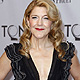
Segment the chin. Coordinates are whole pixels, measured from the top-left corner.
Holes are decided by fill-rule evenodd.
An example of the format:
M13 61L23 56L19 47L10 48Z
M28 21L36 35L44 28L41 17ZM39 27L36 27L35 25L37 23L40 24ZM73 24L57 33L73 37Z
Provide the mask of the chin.
M47 35L35 35L36 38L39 39L45 38Z
M34 36L38 39L41 39L45 37L42 36Z

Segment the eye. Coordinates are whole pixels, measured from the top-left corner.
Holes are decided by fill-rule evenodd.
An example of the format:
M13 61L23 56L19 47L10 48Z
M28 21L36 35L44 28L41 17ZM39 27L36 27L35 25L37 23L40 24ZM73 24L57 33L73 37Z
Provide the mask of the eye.
M32 16L32 19L37 19L37 17L36 16Z
M43 18L48 20L48 17L45 17Z

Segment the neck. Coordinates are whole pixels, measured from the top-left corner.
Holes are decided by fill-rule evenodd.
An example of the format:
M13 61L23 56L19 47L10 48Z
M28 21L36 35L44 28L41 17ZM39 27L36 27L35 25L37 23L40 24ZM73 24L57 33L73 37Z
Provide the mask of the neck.
M43 38L39 39L37 38L32 35L31 40L31 47L37 49L37 50L47 48L53 45L52 44L51 42L48 38L48 36L46 36Z

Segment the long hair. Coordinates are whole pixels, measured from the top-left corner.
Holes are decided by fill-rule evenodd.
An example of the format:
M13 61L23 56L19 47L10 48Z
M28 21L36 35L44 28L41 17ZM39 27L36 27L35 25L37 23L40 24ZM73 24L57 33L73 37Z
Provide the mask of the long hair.
M33 0L28 6L26 10L25 11L25 12L22 25L23 25L24 31L21 37L20 38L20 42L22 45L22 49L20 51L22 55L26 55L28 57L29 52L31 45L31 44L30 40L32 35L30 31L29 26L27 24L27 19L26 21L27 17L29 19L31 11L33 10L35 6L44 7L47 9L47 15L50 21L51 20L52 21L51 30L48 35L48 37L53 44L54 48L58 51L56 52L59 52L58 56L61 60L65 54L65 53L61 48L61 43L63 39L64 35L61 29L61 26L62 22L59 16L59 12L55 4L50 0Z

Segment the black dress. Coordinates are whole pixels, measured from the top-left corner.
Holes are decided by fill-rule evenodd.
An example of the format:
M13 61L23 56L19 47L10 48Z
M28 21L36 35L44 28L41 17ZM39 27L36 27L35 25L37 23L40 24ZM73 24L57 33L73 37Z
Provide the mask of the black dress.
M15 79L13 80L40 80L39 78L39 74L32 59L30 55L28 56L31 58L27 58L26 56L20 54L19 51L20 50L22 45L19 43L14 43L10 45L5 48L5 49L7 56L11 61L12 72L13 72ZM55 50L54 49L53 56L51 67L47 80L68 80L68 77L70 73L69 74L70 67L72 63L71 62L72 57L74 56L74 52L75 48L73 44L68 42L69 46L68 47L70 48L66 49L66 46L67 44L66 43L62 43L62 47L67 50L65 50L66 55L65 53L65 56L63 58L67 60L66 62L61 61L58 57L58 52Z

